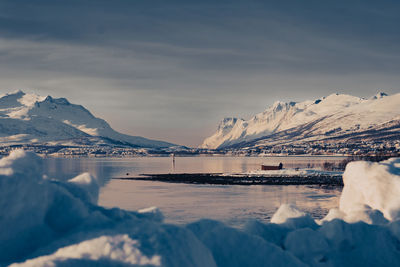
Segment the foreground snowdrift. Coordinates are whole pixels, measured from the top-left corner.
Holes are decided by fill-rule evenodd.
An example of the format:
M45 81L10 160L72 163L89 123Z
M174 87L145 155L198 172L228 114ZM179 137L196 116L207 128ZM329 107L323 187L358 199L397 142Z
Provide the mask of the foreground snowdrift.
M242 230L228 227L217 221L203 220L184 226L162 224L162 214L155 208L134 212L117 209L105 209L97 205L98 191L97 181L88 174L83 174L66 182L52 180L43 175L42 160L34 154L16 151L0 161L0 266L14 262L13 266L151 266L333 266L393 266L400 264L400 160L391 160L380 164L362 162L350 163L344 175L345 185L338 209L332 210L324 220L318 223L307 214L290 205L283 205L273 217L270 224L250 220Z

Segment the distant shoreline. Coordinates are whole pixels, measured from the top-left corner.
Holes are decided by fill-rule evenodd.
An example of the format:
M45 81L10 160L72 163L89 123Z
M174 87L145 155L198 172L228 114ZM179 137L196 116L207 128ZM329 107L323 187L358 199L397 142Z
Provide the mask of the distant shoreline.
M308 155L304 154L300 155L280 155L282 154L274 155L259 155L261 156L253 155L229 155L219 154L215 155L211 154L198 154L182 155L176 154L175 156L176 158L183 157L181 158L190 157L220 157L243 158L303 158L301 157L308 158L346 158L352 155L343 155L339 154L335 155L311 155L313 154ZM166 158L171 157L170 155L160 154L141 155L123 156L114 156L108 155L106 156L98 155L97 156L91 155L47 155L38 153L39 156L49 158L141 158L150 157L148 158L159 157ZM1 155L6 157L8 155Z

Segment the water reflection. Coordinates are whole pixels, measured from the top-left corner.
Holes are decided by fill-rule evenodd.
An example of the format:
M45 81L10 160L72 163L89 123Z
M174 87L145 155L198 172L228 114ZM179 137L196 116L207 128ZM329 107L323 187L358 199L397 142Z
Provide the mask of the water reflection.
M180 223L186 223L205 217L220 220L234 226L240 226L249 218L267 221L282 203L293 203L316 218L320 218L325 215L330 208L337 207L340 193L339 188L329 190L317 187L303 186L277 186L255 185L250 186L224 185L200 185L174 184L158 182L112 180L111 177L131 176L143 173L161 173L172 172L172 158L142 158L120 159L89 158L75 159L57 159L51 158L45 160L45 169L48 176L64 180L71 178L83 172L89 172L98 178L102 187L100 194L99 204L108 207L118 207L129 210L135 210L151 206L157 206L163 211L167 222ZM176 157L174 172L211 172L215 173L226 172L242 172L260 169L260 164L278 164L283 161L284 166L301 166L309 164L320 165L327 160L334 161L339 161L343 158L305 157L272 157L268 158L248 157Z
M316 218L322 218L330 208L337 207L340 188L327 190L316 187L304 186L271 186L255 185L249 186L227 185L221 186L177 184L142 181L133 181L114 180L102 190L100 204L110 207L115 206L130 210L134 210L150 206L157 206L163 211L168 222L179 223L185 223L206 217L223 221L231 225L240 226L250 218L267 221L282 203L293 203Z

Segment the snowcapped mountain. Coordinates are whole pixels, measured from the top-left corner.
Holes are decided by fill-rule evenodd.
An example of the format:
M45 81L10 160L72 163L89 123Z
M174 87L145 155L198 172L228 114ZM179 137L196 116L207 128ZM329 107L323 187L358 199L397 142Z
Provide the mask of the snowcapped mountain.
M226 118L221 121L215 134L205 139L200 148L221 148L250 145L256 142L268 145L291 143L298 141L315 141L342 137L353 138L357 136L369 136L379 130L382 135L391 135L396 134L400 140L400 94L388 96L384 93L380 93L368 99L342 94L333 94L313 101L295 102L286 103L278 101L264 111L247 120L236 118Z
M107 122L99 118L94 117L87 109L80 105L71 104L67 99L63 98L42 97L35 94L27 94L21 91L7 94L0 96L0 143L5 144L40 143L59 144L67 142L71 143L89 143L94 142L98 144L120 144L132 146L151 148L166 147L170 147L175 145L165 142L147 139L143 137L126 135L113 130Z

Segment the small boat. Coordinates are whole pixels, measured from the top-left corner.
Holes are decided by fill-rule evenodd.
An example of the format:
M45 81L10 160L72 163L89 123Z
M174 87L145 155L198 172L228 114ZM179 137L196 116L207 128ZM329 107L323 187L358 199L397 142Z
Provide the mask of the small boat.
M281 170L283 168L283 164L281 162L280 164L276 166L272 165L261 165L261 170Z

